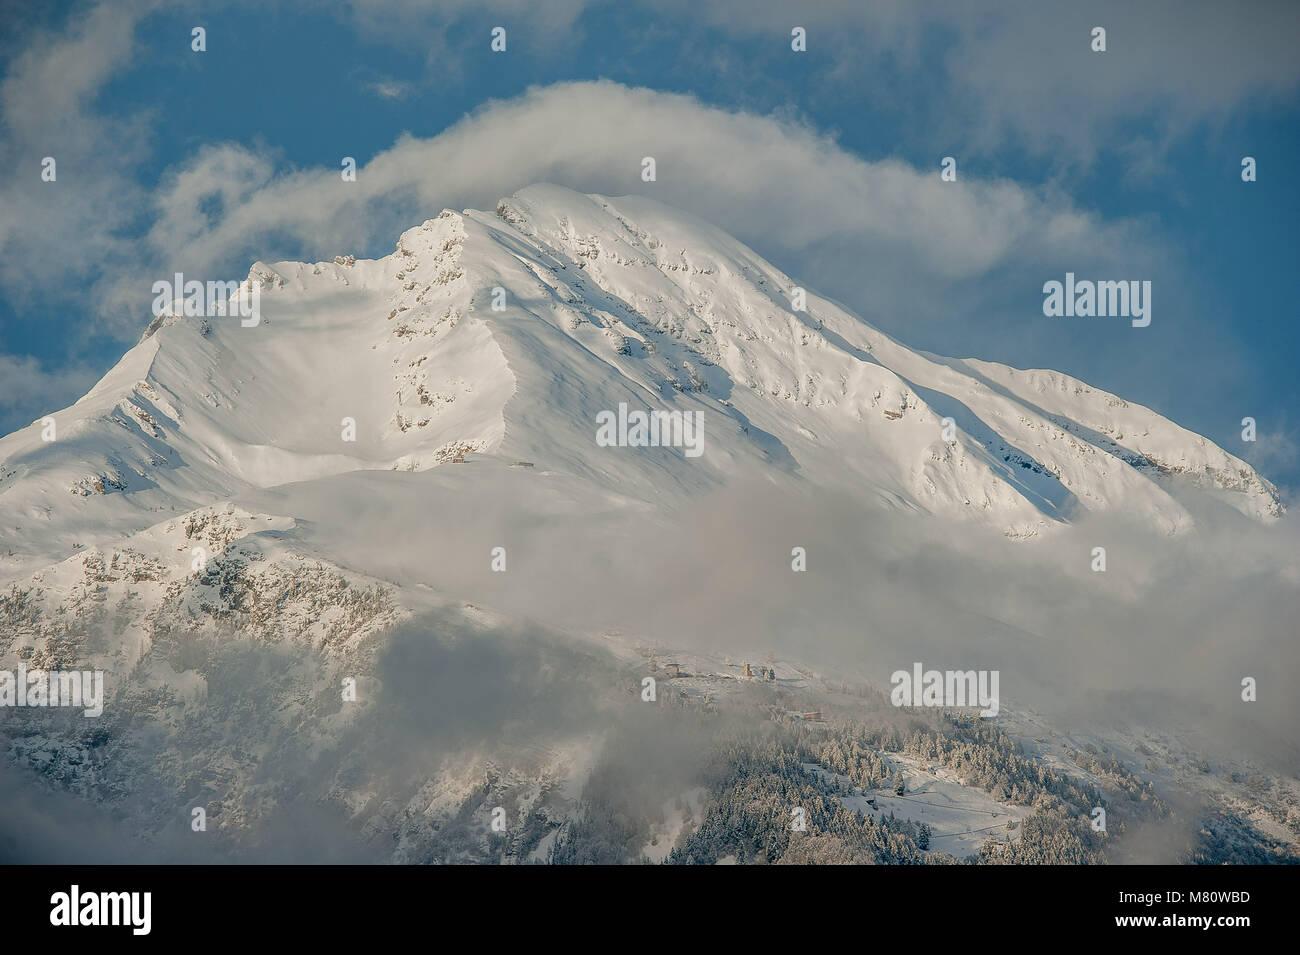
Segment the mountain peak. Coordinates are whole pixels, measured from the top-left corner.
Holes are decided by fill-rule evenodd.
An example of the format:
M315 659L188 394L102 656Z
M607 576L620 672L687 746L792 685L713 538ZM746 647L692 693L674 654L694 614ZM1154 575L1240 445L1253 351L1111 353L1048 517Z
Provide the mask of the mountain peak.
M1051 370L1020 371L996 363L943 358L909 350L832 301L817 296L732 237L697 219L646 198L587 195L540 183L501 200L492 212L447 210L400 234L393 253L379 260L254 264L244 284L260 292L261 319L253 328L231 317L160 316L150 323L141 341L76 405L53 414L57 439L43 441L41 421L0 440L0 512L24 560L59 558L87 538L144 529L164 510L186 511L243 491L365 470L426 471L472 454L545 463L552 472L641 501L676 500L693 489L755 478L847 491L867 505L976 520L1020 538L1038 536L1083 511L1115 511L1173 533L1193 526L1186 495L1208 493L1254 519L1275 520L1284 512L1275 488L1237 458L1155 413ZM695 459L668 445L605 448L595 441L598 418L623 406L636 412L701 415L705 451Z

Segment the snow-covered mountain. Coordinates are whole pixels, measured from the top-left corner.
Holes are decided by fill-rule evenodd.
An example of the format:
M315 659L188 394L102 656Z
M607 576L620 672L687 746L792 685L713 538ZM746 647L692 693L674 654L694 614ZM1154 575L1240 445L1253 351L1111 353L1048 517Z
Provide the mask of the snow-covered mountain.
M221 794L232 826L272 797L245 762L327 749L347 722L335 700L340 678L373 673L380 633L412 615L454 605L465 620L500 620L466 601L446 558L433 573L431 552L470 552L479 577L490 578L489 546L512 541L510 527L585 528L588 542L678 512L696 499L742 486L833 495L862 511L990 528L1035 549L1085 515L1105 512L1160 536L1192 533L1201 507L1227 505L1244 527L1283 517L1278 491L1243 461L1152 411L1061 374L912 351L708 224L643 198L590 196L539 184L501 201L494 211L445 212L402 234L393 253L379 260L255 264L243 286L260 290L260 321L165 316L77 403L0 440L0 666L102 667L123 710L172 736L156 761L168 778ZM229 648L203 641L232 631L260 646L301 648L273 677L253 667L256 725L202 715L214 680L231 680L211 663ZM699 414L703 453L692 457L680 447L606 447L595 440L601 415L621 408ZM9 756L60 778L74 791L94 791L92 744L31 734ZM578 733L526 754L522 789L552 792L582 749ZM473 777L451 797L431 781L406 796L460 807L482 774ZM610 643L629 660L644 658L663 633ZM332 781L325 787L358 813L371 796ZM535 546L536 563L563 564L563 545ZM465 524L500 534L465 538ZM730 667L702 656L698 670Z
M641 198L608 199L540 184L502 201L494 212L445 212L402 235L393 254L375 261L256 264L245 283L260 286L262 322L250 328L233 318L156 319L136 346L76 405L53 414L57 440L43 441L43 421L0 439L0 522L7 551L0 572L10 576L157 523L159 511L186 511L241 492L369 469L424 470L445 465L463 451L501 464L528 460L583 484L643 502L663 501L740 476L853 490L865 504L984 521L1022 538L1044 533L1082 510L1116 510L1132 520L1176 533L1191 524L1182 498L1190 491L1212 492L1252 519L1274 521L1283 511L1276 490L1243 461L1153 412L1054 371L1020 371L990 362L944 358L910 350L834 303L808 292L805 310L792 308L797 282L727 235L686 215ZM702 411L705 453L684 462L679 448L610 454L593 440L599 411L629 409ZM345 417L355 420L355 443L341 440Z

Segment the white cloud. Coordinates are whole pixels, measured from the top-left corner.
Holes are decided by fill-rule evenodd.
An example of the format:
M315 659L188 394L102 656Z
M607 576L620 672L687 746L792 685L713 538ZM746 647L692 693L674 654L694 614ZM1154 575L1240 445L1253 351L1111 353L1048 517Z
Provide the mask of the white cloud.
M946 64L951 81L969 85L980 107L980 127L985 145L1001 144L1005 132L1015 135L1033 148L1090 155L1102 145L1127 140L1121 125L1139 122L1158 141L1178 134L1203 121L1219 122L1250 99L1293 93L1300 82L1300 58L1295 57L1295 44L1300 35L1300 8L1293 4L1235 4L1164 0L1141 4L1106 2L1067 10L1057 5L1021 4L965 24L962 40ZM1107 52L1093 53L1089 33L1095 25L1107 29Z
M1015 146L1050 155L1058 164L1090 159L1103 148L1132 141L1135 123L1150 150L1162 153L1172 139L1204 121L1219 122L1255 99L1293 95L1300 83L1300 59L1294 53L1300 34L1300 6L1289 2L1224 3L1219 0L1097 0L1084 6L1019 0L975 3L919 4L903 0L828 0L794 12L784 0L747 0L706 4L671 0L678 17L704 17L725 34L785 38L796 23L808 29L809 56L829 57L835 64L833 76L841 89L856 83L864 99L879 106L896 106L901 85L919 122L942 127L945 135L973 152ZM1091 51L1091 30L1098 25L1107 30L1107 52Z
M16 58L0 88L0 106L9 135L20 141L31 141L41 137L84 138L85 105L130 56L136 22L158 3L137 1L121 3L101 3L71 18L67 29L62 35L40 35L32 38L23 53Z
M535 89L516 99L489 104L437 136L425 139L405 136L360 168L356 182L344 182L336 168L271 174L271 161L232 144L206 149L170 177L156 197L157 223L148 236L152 268L165 274L176 268L197 274L248 267L250 259L292 254L323 258L344 252L383 254L399 231L448 207L493 208L499 198L535 181L549 181L587 192L645 194L709 219L791 270L817 261L820 268L860 273L862 258L896 263L905 270L890 287L877 290L882 302L900 303L917 294L916 281L953 283L1026 261L1087 261L1103 253L1141 262L1150 239L1130 224L1108 224L1056 194L1001 181L940 182L938 168L919 170L898 161L865 162L798 121L712 108L689 96L635 89L606 81L571 83ZM641 158L650 155L657 159L658 182L641 182ZM212 195L220 195L222 211L214 217L209 210ZM136 279L129 293L142 297L148 283Z
M65 407L87 391L97 378L95 373L83 367L65 367L50 371L34 358L0 354L0 433L6 433L11 429L24 426L44 415Z
M126 254L127 243L116 234L127 216L142 209L145 193L132 176L136 164L147 152L152 137L140 116L105 117L93 110L93 102L103 84L132 59L136 23L158 5L156 0L130 0L120 3L102 3L72 15L63 34L42 33L26 38L23 52L12 61L0 87L0 164L9 172L0 187L0 279L12 294L28 294L37 289L49 298L72 298L77 280L97 273L103 261ZM42 182L42 161L47 155L56 161L56 181Z
M402 82L391 80L380 80L368 84L367 88L383 99L397 100L404 97L410 93L410 85Z

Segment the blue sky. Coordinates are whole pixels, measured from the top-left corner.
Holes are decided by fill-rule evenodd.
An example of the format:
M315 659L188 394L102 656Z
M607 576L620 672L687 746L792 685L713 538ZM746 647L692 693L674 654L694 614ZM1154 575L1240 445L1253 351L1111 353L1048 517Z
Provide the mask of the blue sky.
M1300 341L1294 305L1300 196L1290 164L1297 151L1300 15L1295 4L1243 3L952 4L820 2L789 14L779 2L519 2L180 3L116 0L99 4L9 4L0 15L0 160L9 174L0 190L0 433L72 403L133 344L150 319L151 282L179 270L210 278L242 278L254 260L386 255L400 231L448 207L484 206L539 179L591 192L647 194L712 220L810 287L836 298L909 345L951 355L1057 369L1160 411L1244 458L1293 495L1300 482ZM1041 285L1070 271L1083 277L1153 281L1152 325L1043 317ZM941 157L958 159L958 183L939 182ZM658 182L640 181L641 156L657 156ZM357 158L358 183L341 182L341 157ZM1258 182L1241 182L1241 157L1257 158ZM791 27L807 28L807 53L790 50ZM40 181L42 156L57 158L57 182ZM1258 420L1258 442L1241 442L1242 417ZM1107 52L1090 50L1090 29L1107 28ZM492 27L507 29L507 52L490 51ZM206 28L207 51L191 51L191 27Z

